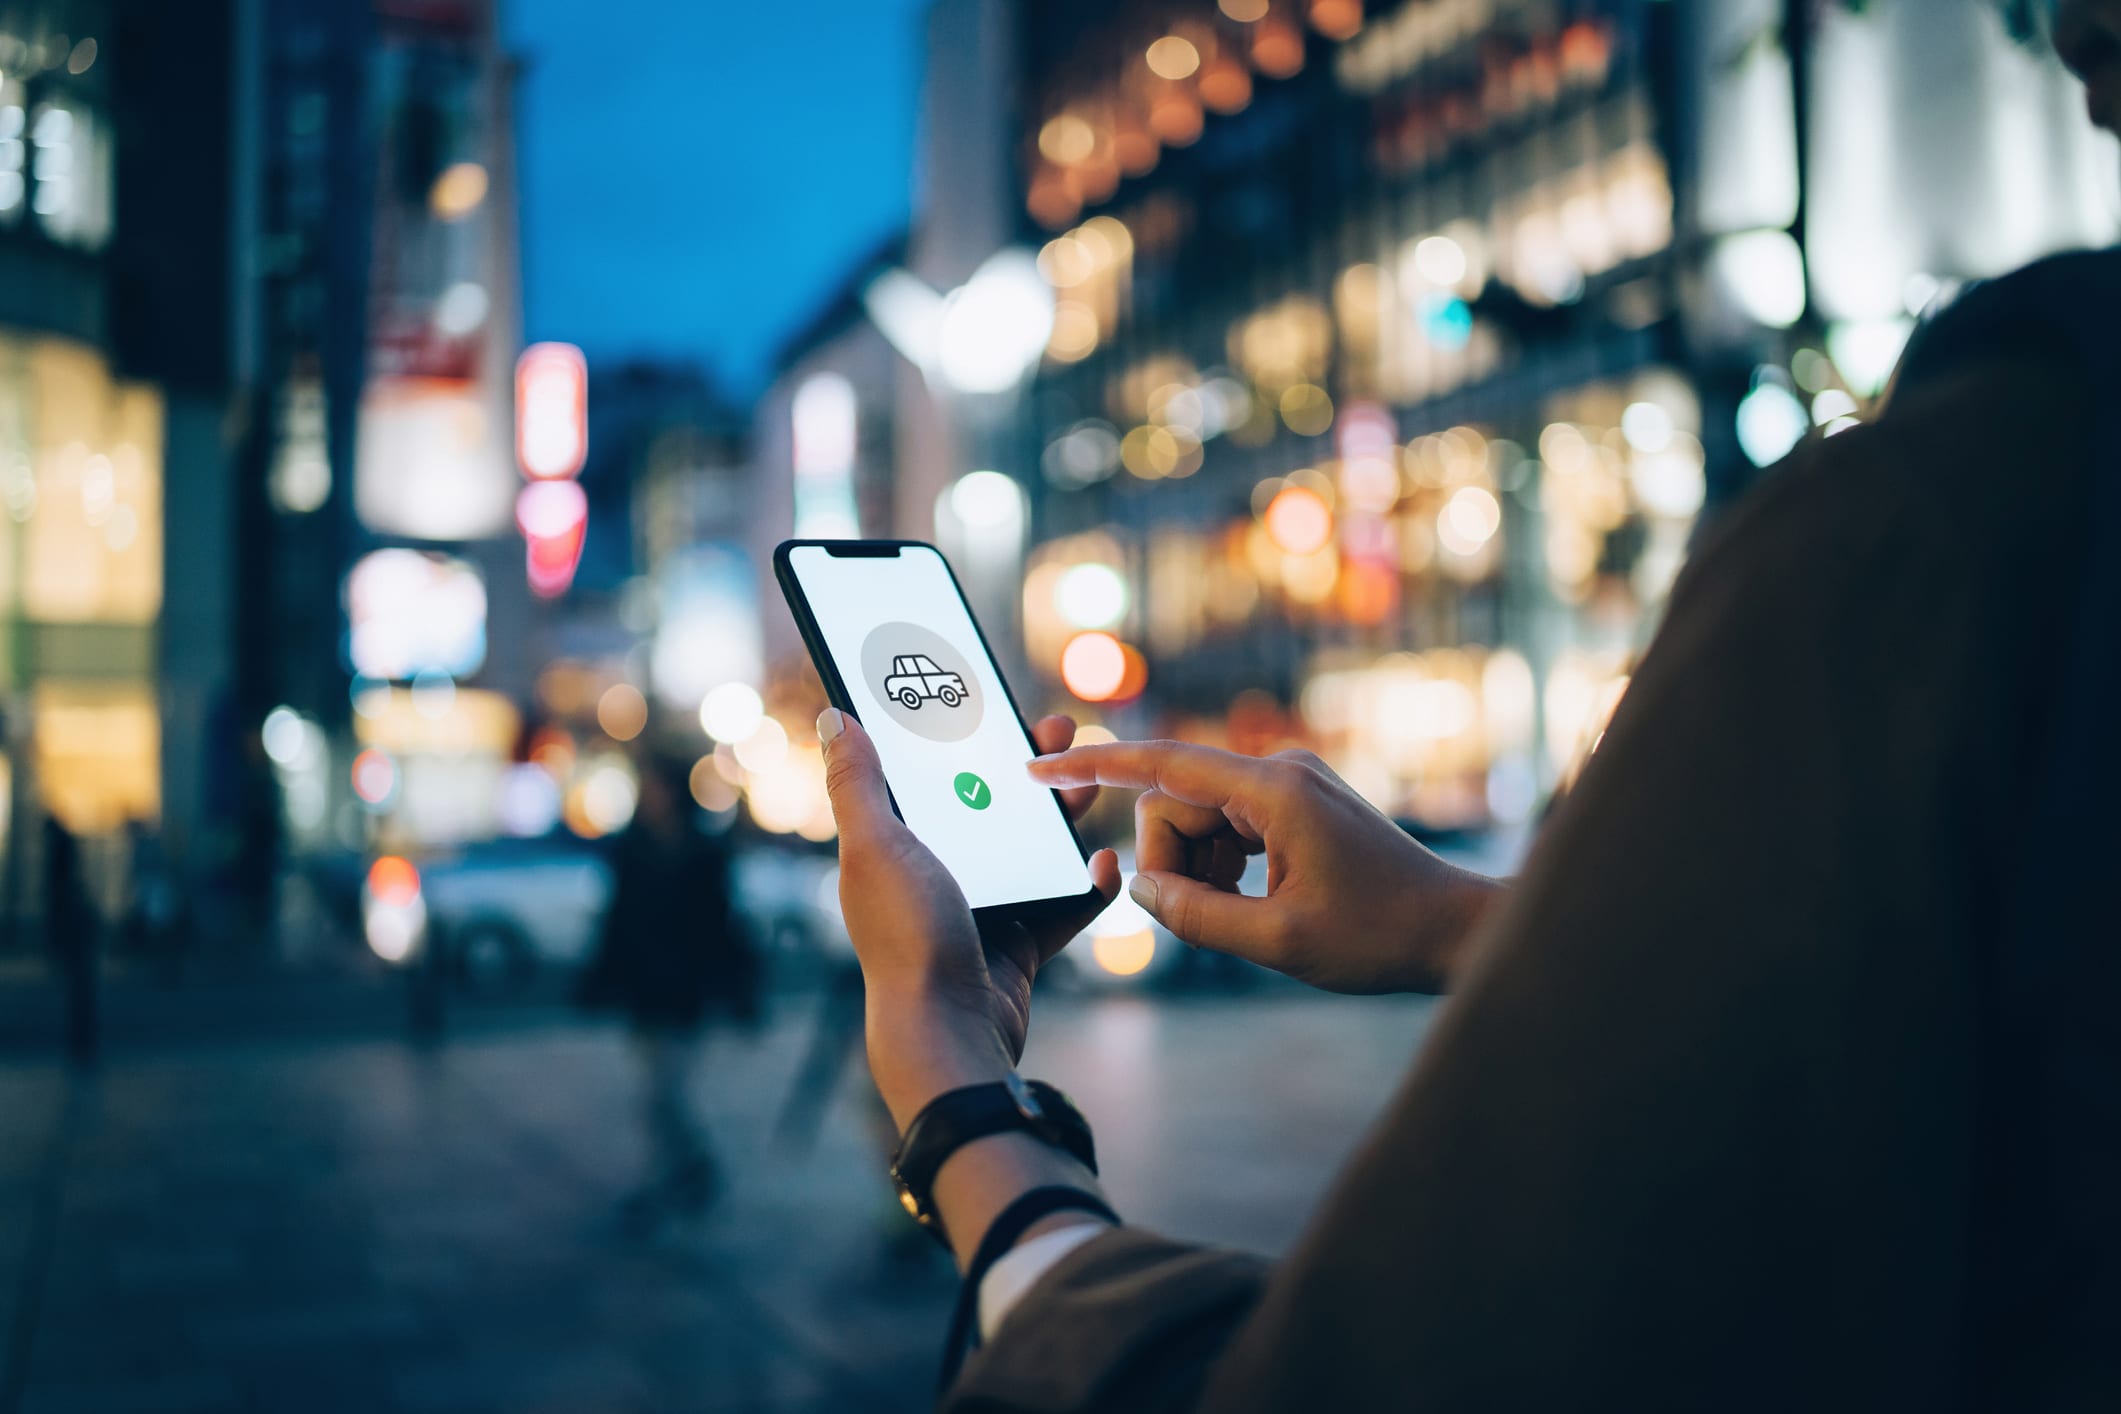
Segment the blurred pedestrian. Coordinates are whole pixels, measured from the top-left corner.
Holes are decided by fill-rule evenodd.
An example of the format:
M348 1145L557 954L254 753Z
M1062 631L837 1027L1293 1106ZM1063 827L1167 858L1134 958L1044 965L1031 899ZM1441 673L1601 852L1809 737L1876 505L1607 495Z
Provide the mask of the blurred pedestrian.
M120 934L122 948L137 957L154 961L167 971L173 971L178 961L177 946L181 900L173 864L160 830L149 820L136 818L126 821L125 836L128 857Z
M43 875L45 944L63 995L65 1049L76 1065L88 1066L96 1061L99 1043L98 985L99 919L84 881L78 840L56 814L47 813L44 826Z
M729 860L724 840L702 831L682 772L651 761L642 768L636 811L612 853L613 893L596 952L581 981L578 998L588 1007L617 1009L627 1020L640 1074L645 1135L650 1157L645 1181L621 1206L629 1227L646 1231L670 1216L699 1214L719 1192L719 1172L691 1094L707 1021L717 1016L751 1022L758 1011L759 963L732 899Z

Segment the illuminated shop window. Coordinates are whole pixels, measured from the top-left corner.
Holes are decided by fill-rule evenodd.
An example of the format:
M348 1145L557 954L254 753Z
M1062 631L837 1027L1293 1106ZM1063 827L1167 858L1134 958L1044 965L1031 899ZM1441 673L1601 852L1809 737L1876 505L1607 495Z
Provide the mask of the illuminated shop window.
M426 672L460 678L476 672L486 659L487 595L478 569L465 560L401 548L373 551L355 564L345 582L345 600L350 626L349 653L353 669L364 677L383 681L415 678Z
M24 346L0 339L0 382L16 383L23 412L22 449L10 450L5 426L8 397L0 396L0 485L24 548L19 600L29 619L47 622L149 623L160 612L162 577L162 401L149 387L117 383L96 351L64 340L44 339Z
M99 250L110 240L112 211L112 155L107 126L87 106L72 98L56 98L38 104L28 117L29 201L43 231L55 241L89 250Z
M27 203L28 133L23 86L18 80L0 80L0 226L17 226Z
M35 684L33 703L36 779L47 806L67 827L79 833L104 833L130 820L154 820L159 814L159 719L152 689L144 683L110 684L47 679Z

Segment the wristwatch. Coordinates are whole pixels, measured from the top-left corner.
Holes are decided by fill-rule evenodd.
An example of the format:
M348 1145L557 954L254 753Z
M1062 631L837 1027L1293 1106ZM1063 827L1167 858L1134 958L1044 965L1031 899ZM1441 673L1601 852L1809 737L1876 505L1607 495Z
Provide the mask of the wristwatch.
M1041 1081L1026 1081L1012 1072L1002 1081L969 1086L943 1093L921 1110L907 1128L891 1160L890 1173L904 1207L923 1226L947 1243L932 1197L932 1185L944 1162L962 1146L989 1135L1023 1131L1075 1157L1094 1175L1097 1171L1092 1135L1085 1119L1061 1091Z

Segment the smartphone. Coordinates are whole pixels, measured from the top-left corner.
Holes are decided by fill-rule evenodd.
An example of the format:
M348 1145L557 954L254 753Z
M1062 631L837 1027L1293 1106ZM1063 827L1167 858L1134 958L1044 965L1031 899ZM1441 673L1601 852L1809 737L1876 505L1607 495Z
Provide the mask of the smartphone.
M1030 779L1025 766L1037 751L952 570L935 546L915 541L790 541L776 547L775 573L833 705L859 719L874 741L897 813L954 876L974 910L1028 917L1065 909L1094 897L1084 847L1054 792Z

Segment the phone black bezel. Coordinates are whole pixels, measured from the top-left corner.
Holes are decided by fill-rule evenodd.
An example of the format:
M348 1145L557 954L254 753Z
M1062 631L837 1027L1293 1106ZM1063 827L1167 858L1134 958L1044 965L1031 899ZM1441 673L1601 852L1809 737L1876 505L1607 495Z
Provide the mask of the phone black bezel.
M772 553L775 576L832 706L860 720L821 634L790 559L793 550L817 547L836 558L896 558L907 549L931 550L942 563L1014 717L1033 756L1039 751L1001 666L947 556L933 543L909 539L791 539L782 541ZM1034 922L1076 911L1099 897L1093 883L1082 894L986 906L971 910L980 921ZM1055 789L1052 799L1085 865L1090 854ZM903 818L893 794L892 807Z

